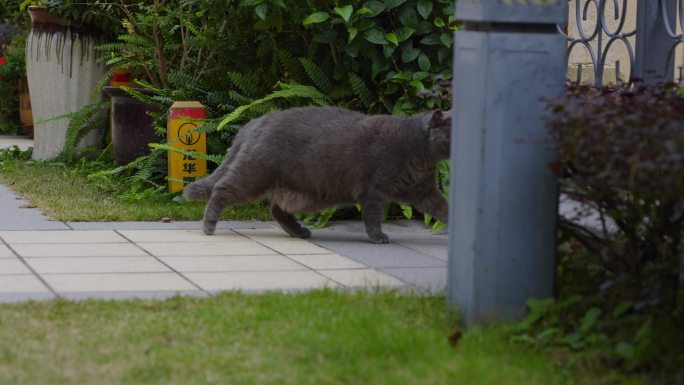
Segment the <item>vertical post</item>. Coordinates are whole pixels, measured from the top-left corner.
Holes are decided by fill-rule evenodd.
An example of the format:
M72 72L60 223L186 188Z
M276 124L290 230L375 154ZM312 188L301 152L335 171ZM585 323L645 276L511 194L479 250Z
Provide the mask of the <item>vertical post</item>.
M456 16L465 22L465 29L455 33L453 92L454 96L451 159L452 191L450 195L449 255L447 299L450 306L457 306L468 325L524 316L527 298L553 296L557 207L557 183L548 168L554 157L543 119L547 99L557 98L562 95L566 73L566 41L558 32L555 25L566 20L568 12L566 1L548 1L543 5L534 5L530 2L504 2L497 0L456 0Z
M206 154L206 135L195 130L206 117L205 107L201 103L194 101L177 101L171 107L168 114L167 133L168 141L170 146L181 150L190 151ZM198 159L192 155L169 151L168 158L169 192L182 191L185 183L193 182L196 178L205 175L207 170L206 160Z
M639 0L637 6L637 27L635 57L635 67L634 76L649 84L672 81L674 77L674 47L675 43L677 12L677 0Z
M675 71L676 79L680 85L684 84L684 49L682 49L680 57L677 63L676 61L674 72ZM678 17L679 24L678 25L678 32L684 32L684 1L680 0L679 2ZM680 46L684 45L684 35L680 34L679 37L679 44ZM684 266L684 257L682 260L683 264L681 265ZM682 277L684 277L684 270L682 273ZM684 253L684 244L682 249Z

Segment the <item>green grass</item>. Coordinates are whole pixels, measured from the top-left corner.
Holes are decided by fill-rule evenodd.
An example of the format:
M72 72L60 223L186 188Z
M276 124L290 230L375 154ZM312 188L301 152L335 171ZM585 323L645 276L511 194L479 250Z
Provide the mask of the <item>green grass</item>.
M112 193L98 189L94 183L88 179L82 170L59 163L17 161L6 162L0 169L0 183L4 184L29 201L31 206L38 207L53 219L63 221L158 221L166 217L175 220L199 220L203 218L204 202L175 202L167 195L135 196L124 199ZM270 220L267 207L259 202L245 206L228 208L223 212L222 219L243 220Z
M209 298L173 298L168 300L94 301L70 302L62 300L0 305L0 384L407 384L441 384L544 385L581 383L548 356L522 345L509 343L505 327L473 329L464 334L456 348L447 339L456 329L456 317L446 312L443 297L422 297L391 292L355 293L323 290L294 295L278 294L248 295L229 293Z

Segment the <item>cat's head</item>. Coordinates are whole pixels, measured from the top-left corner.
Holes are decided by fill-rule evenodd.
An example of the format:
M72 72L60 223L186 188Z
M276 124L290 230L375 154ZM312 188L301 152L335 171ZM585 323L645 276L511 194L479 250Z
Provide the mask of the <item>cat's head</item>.
M426 114L424 118L424 127L427 131L431 152L440 160L449 158L451 133L451 110L447 111L435 110Z

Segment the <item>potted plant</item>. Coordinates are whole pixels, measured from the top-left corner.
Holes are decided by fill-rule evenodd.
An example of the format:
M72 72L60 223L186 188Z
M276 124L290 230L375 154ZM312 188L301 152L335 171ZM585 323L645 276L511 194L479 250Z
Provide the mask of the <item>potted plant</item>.
M98 61L98 54L95 48L99 41L100 31L79 19L65 19L44 6L29 6L28 11L31 18L31 28L26 45L26 68L32 109L35 122L33 159L51 159L60 154L64 147L68 122L52 118L76 111L91 102L92 95L97 83L104 73L104 64ZM101 140L98 131L93 131L81 140L81 146L96 145ZM53 5L61 2L51 1Z
M104 91L111 99L111 135L112 149L117 163L126 164L141 156L148 154L151 150L148 144L159 141L161 137L156 133L153 127L154 119L150 113L159 113L160 109L154 105L141 100L132 95L144 95L149 97L155 94L152 90L141 88L122 88L118 86L105 86Z

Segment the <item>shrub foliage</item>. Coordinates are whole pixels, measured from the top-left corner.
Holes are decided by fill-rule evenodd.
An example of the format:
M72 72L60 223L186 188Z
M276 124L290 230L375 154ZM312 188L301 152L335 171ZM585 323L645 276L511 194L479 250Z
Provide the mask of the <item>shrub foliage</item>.
M648 86L637 83L628 88L604 89L569 86L566 98L551 104L552 115L549 124L558 146L560 162L553 167L558 173L562 193L589 209L580 210L575 217L560 218L564 241L559 250L559 297L557 301L530 303L532 311L528 324L539 323L547 328L533 339L537 343L561 344L572 349L597 346L603 357L640 369L662 369L683 379L684 355L684 315L680 282L684 252L684 94L675 84ZM593 215L594 221L581 221Z
M643 307L656 306L674 310L676 305L684 220L684 97L673 85L649 87L638 85L632 88L614 90L571 87L565 100L554 105L555 116L550 125L556 137L566 173L560 184L566 194L581 202L591 202L603 219L604 225L596 229L564 221L563 226L589 250L602 256L603 265L611 274L609 284L615 288L616 296L628 296Z

